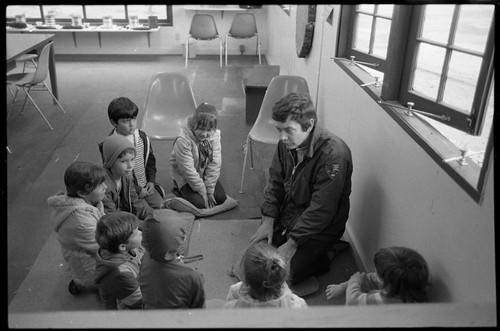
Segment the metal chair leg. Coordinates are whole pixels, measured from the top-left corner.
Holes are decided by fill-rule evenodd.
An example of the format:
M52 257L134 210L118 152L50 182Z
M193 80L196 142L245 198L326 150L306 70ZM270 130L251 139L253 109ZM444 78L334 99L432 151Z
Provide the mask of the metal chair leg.
M189 37L187 37L187 39L185 47L185 58L186 56L185 63L185 67L189 66L188 65L189 51Z
M225 52L225 66L227 66L228 60L228 56L227 52L228 46L228 36L226 36L226 40L224 46L225 50L224 54Z
M64 114L65 112L65 111L62 106L59 102L57 98L56 98L48 87L44 81L43 84L48 92L49 92L52 97L55 102L56 100L56 102L62 111Z
M24 90L27 96L33 104L45 121L48 125L51 131L53 128L50 123L42 112L33 99L29 93L29 88L27 91L24 87Z
M242 175L241 180L239 193L242 194L243 192L243 187L245 171L247 158L249 145L250 141L250 137L248 134L244 149L244 158L243 162Z

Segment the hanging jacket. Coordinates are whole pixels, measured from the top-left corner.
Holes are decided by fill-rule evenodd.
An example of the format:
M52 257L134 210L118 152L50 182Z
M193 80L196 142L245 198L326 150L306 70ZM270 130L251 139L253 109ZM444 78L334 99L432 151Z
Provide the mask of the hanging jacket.
M188 117L183 124L179 136L175 139L170 160L170 175L180 189L184 184L189 184L193 191L197 192L203 195L214 193L216 184L219 179L222 161L221 150L221 136L220 130L216 130L211 137L207 139L211 146L212 154L212 160L204 160L203 154L200 159L199 141L188 126Z

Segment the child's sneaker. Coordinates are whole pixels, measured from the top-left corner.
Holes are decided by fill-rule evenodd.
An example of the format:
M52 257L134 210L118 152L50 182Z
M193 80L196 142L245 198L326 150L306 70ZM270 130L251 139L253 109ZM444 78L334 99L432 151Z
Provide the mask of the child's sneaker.
M77 285L74 281L75 280L71 280L71 282L69 284L68 289L71 294L75 296L79 295L80 291L81 291L81 287Z

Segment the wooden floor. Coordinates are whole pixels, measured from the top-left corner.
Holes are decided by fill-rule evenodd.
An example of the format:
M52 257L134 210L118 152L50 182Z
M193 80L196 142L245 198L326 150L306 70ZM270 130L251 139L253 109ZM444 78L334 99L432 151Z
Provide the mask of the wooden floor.
M63 174L67 166L76 159L99 163L100 159L97 145L112 128L107 117L107 104L119 95L129 97L143 110L146 100L146 94L153 74L162 71L180 71L189 78L197 103L206 102L213 104L220 110L219 127L222 132L223 160L221 179L227 193L239 201L237 208L209 218L211 220L244 220L259 218L264 184L264 171L273 153L273 147L257 145L255 149L256 157L255 170L250 170L247 164L243 194L238 194L243 162L243 145L251 126L245 122L245 102L244 83L254 65L259 63L256 56L235 56L228 67L218 67L218 56L199 56L190 60L188 68L184 68L184 60L181 56L147 57L131 57L121 58L103 56L92 58L57 58L57 76L61 103L67 112L63 114L44 92L37 92L36 100L53 127L52 132L33 107L27 107L22 114L18 105L14 108L7 121L7 142L13 154L7 154L7 199L8 287L9 309L18 312L31 311L84 310L100 309L95 307L96 295L91 293L76 298L67 293L66 286L70 279L54 237L47 197L64 190ZM343 304L342 301L325 301L324 290L327 284L346 280L357 269L351 249L336 256L332 263L332 270L320 278L320 291L305 298L310 305ZM168 192L172 187L167 163L171 150L171 142L153 140L153 149L157 159L157 180ZM7 90L7 106L11 99Z

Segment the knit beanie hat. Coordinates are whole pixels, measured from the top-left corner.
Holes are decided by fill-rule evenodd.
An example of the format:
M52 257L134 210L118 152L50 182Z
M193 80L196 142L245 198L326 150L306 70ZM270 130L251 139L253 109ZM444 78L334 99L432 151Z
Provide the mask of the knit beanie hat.
M181 253L183 253L183 247L188 231L188 223L186 217L178 217L181 215L175 211L168 209L156 209L144 222L142 230L143 245L149 253L151 258L156 261L161 262L165 261L165 256L167 252L175 251L177 250Z
M116 134L108 136L104 139L103 144L103 166L106 168L111 168L120 154L127 148L131 148L135 150L133 143L123 136Z

